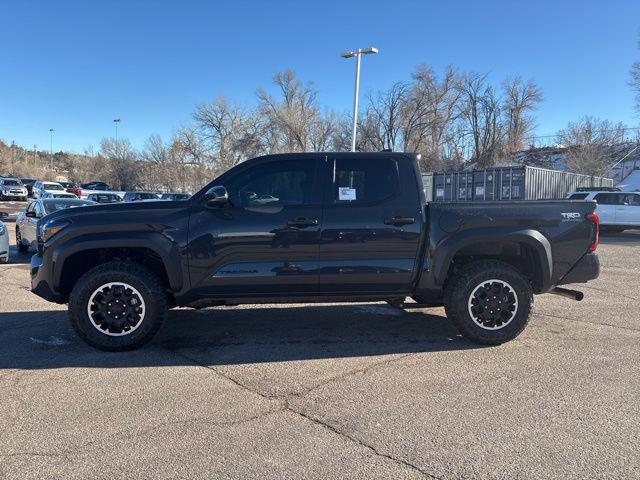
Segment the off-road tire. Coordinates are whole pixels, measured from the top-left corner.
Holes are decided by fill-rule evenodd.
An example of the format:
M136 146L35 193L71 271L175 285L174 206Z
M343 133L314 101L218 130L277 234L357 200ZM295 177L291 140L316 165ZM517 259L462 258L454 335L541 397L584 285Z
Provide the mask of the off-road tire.
M531 316L533 305L533 295L531 283L519 270L509 264L495 260L483 260L473 262L464 266L447 282L444 293L445 309L446 314L461 334L471 341L476 343L488 345L498 345L509 341L517 337L525 328ZM484 282L493 279L499 280L506 283L512 288L517 300L517 306L514 315L506 325L495 330L489 330L482 327L474 320L470 312L469 303L473 291Z
M71 292L69 300L68 311L71 325L78 335L88 344L98 349L106 351L123 351L136 349L148 342L158 331L164 319L167 309L167 296L164 286L154 273L146 267L135 263L123 261L114 261L97 266L80 277ZM145 306L144 314L138 327L132 332L122 336L111 336L100 331L94 324L89 317L87 309L92 295L98 288L112 282L123 282L135 288L142 298Z

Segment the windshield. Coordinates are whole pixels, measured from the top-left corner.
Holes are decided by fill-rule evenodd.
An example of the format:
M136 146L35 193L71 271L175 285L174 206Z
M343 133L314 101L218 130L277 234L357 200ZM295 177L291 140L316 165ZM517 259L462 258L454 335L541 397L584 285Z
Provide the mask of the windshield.
M20 180L14 179L4 179L3 182L4 185L11 186L21 186L22 184Z
M44 186L45 190L64 190L64 189L61 185L52 183L45 183Z
M120 197L114 194L113 195L107 194L93 194L92 196L96 201L101 202L115 202L120 201Z
M157 195L153 194L154 193L142 192L133 192L132 195L133 198L142 200L153 199L158 199Z
M70 208L90 205L94 205L95 203L90 201L74 199L49 199L42 202L44 207L45 213L48 214L56 211L65 209Z

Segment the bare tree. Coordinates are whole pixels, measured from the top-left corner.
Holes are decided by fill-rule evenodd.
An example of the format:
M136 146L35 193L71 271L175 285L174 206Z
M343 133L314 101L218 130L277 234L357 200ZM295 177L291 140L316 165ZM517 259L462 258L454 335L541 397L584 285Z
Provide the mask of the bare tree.
M591 175L609 175L611 167L610 147L622 141L626 127L621 123L613 124L607 120L603 120L587 116L576 122L570 122L565 129L558 132L557 141L566 147L565 156L566 168L570 171Z
M629 84L636 93L635 102L636 100L636 109L640 114L640 60L636 60L631 67ZM640 40L637 45L640 49Z
M443 75L439 78L430 67L420 66L413 75L413 81L409 97L405 103L403 114L403 150L421 153L424 166L428 169L438 169L456 156L457 146L461 137L457 133L457 123L461 113L460 101L462 94L460 86L460 77L452 67L447 67Z
M225 170L237 164L242 158L237 149L237 143L245 124L245 113L239 105L232 103L223 97L218 97L211 102L198 104L193 115L199 137L205 143L210 154L210 158L215 164L216 168ZM192 135L196 132L186 131L185 144L192 144L198 140Z
M111 138L103 138L101 144L100 155L106 159L108 168L105 176L107 181L114 187L121 190L128 190L138 188L140 184L140 171L138 163L138 155L133 149L129 140L125 139L116 140Z
M269 151L306 151L324 149L329 145L329 140L332 136L334 125L334 119L329 115L321 115L316 91L311 83L303 84L290 69L276 74L273 81L280 93L276 98L262 89L258 89L257 94L259 101L258 111L266 125L262 132L266 135Z
M524 83L520 77L516 76L508 79L503 82L503 89L505 97L503 104L503 111L506 117L506 130L505 149L509 154L513 154L525 148L525 139L534 127L534 123L530 114L542 100L542 94L539 87L531 80Z

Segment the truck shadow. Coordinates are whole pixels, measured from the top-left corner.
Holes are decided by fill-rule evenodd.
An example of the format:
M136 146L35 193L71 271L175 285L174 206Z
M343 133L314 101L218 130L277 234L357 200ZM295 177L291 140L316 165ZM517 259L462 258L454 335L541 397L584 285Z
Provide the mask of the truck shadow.
M80 367L93 368L114 368L172 366L200 364L207 366L371 356L480 348L462 338L446 318L430 312L440 313L440 309L406 312L381 304L304 307L241 307L196 311L183 309L171 311L159 333L149 345L132 352L108 353L93 349L79 339L69 325L65 311L0 313L0 337L4 346L0 356L0 369L47 369Z

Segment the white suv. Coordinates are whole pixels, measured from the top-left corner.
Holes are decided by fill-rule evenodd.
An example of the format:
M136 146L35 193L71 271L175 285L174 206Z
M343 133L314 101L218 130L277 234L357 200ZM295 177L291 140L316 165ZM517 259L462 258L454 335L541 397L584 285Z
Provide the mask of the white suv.
M22 184L21 180L17 178L0 178L0 200L4 200L12 198L17 198L25 202L27 198L27 191L26 187Z
M66 192L65 188L61 184L54 182L38 181L33 184L32 190L34 199L44 198L47 193L62 193Z
M584 191L580 192L572 192L568 194L567 198L571 200L595 200L597 203L596 212L599 217L601 225L608 231L622 231L626 229L640 228L640 192L602 191Z

